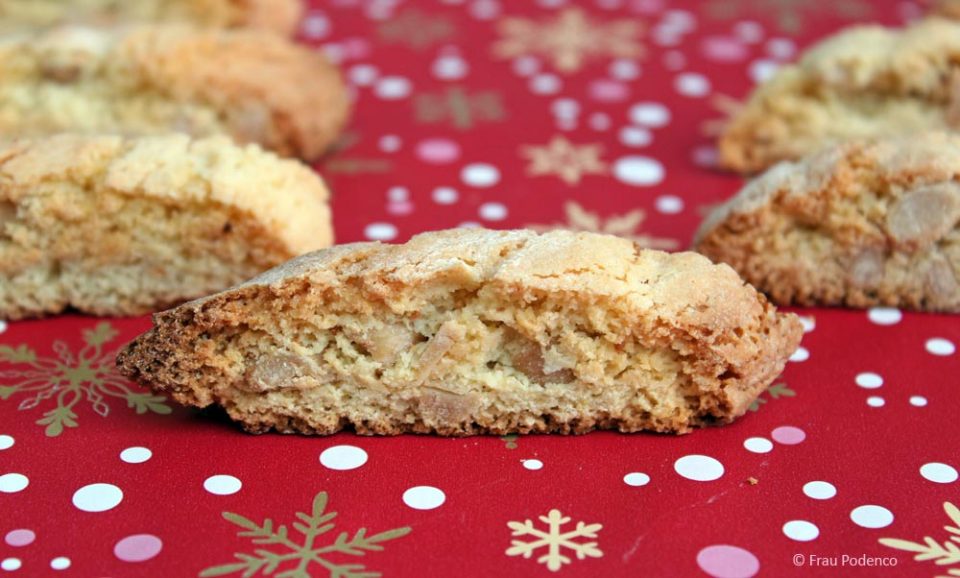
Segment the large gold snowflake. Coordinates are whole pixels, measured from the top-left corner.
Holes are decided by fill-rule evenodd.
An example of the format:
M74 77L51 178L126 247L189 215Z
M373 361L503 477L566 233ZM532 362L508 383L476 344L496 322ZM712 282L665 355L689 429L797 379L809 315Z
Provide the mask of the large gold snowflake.
M602 528L602 524L587 524L581 521L572 530L562 531L563 526L571 521L570 516L563 516L559 510L551 509L547 516L538 516L539 520L547 525L547 530L539 529L531 519L527 519L523 522L511 521L507 523L513 537L530 537L529 541L511 539L511 545L505 552L507 556L521 556L528 559L541 550L546 552L537 558L538 563L545 564L548 570L555 572L560 570L564 564L570 564L573 560L564 553L568 551L580 560L603 557L603 553L598 546L598 542L580 542L580 538L595 539Z
M922 543L908 540L893 538L882 538L878 541L887 547L903 551L914 553L914 560L921 562L932 562L947 573L939 575L944 578L951 577L960 577L960 508L949 502L944 502L943 507L945 512L954 525L947 525L943 528L952 535L941 541L929 536L925 536Z
M611 57L638 58L645 53L639 39L643 29L638 21L624 19L605 22L593 21L580 9L568 8L548 20L538 21L516 17L503 18L499 23L498 30L502 37L492 46L495 56L506 59L529 54L534 54L549 59L557 70L563 73L572 73L581 69L585 62L593 58Z
M585 174L605 174L607 166L600 158L603 149L600 144L574 145L562 136L555 136L548 144L523 146L520 153L530 161L526 171L529 176L554 175L570 185L578 184Z
M640 208L621 215L612 215L605 219L598 214L588 211L576 202L568 201L564 206L567 222L549 225L537 224L526 225L531 229L540 232L559 229L602 233L624 237L645 248L665 250L677 249L679 244L675 239L655 237L641 232L647 214Z

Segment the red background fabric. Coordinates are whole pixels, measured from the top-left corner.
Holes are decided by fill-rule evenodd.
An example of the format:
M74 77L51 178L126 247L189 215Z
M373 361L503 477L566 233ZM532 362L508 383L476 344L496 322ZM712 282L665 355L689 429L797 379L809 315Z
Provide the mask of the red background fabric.
M960 571L960 519L952 521L943 504L960 504L957 403L960 330L956 317L891 311L798 310L809 326L800 350L759 406L734 424L681 436L599 433L577 437L539 436L470 438L246 435L217 413L179 409L112 375L110 355L149 325L148 318L101 320L77 315L3 324L0 344L0 561L11 576L198 576L240 561L236 553L264 560L293 551L276 537L256 544L223 514L233 512L255 523L287 524L289 541L299 548L304 538L290 525L325 491L336 528L315 537L313 552L366 528L366 537L401 528L361 556L335 551L259 565L256 576L358 576L375 571L387 576L551 576L546 544L529 557L507 555L513 541L537 540L510 534L526 520L547 533L551 509L570 518L558 532L575 532L578 521L592 537L568 536L572 544L595 543L582 560L566 545L556 574L564 576L931 576ZM312 3L300 39L340 61L356 95L356 110L342 149L318 167L331 184L338 241L377 239L399 242L420 231L474 224L497 228L563 223L639 237L660 247L686 248L705 210L734 193L743 181L711 167L714 150L704 123L718 118L717 97L743 98L758 79L817 39L857 20L900 25L923 10L911 1L681 0L502 1L492 0L332 0ZM532 166L530 147L543 147L559 136L581 155L543 174ZM362 449L368 461L350 470L335 470L320 462L323 451L344 445ZM720 478L700 482L681 475L708 477L710 468L686 472L687 456L707 456L723 465ZM505 56L494 47L518 27L532 31L520 46L529 56ZM602 34L550 35L562 18L582 18ZM204 489L214 475L233 476L240 490L222 496ZM120 503L91 499L86 486L101 483L121 489ZM837 491L830 499L811 499L803 489L811 481L828 481ZM560 58L583 39L598 50L573 63ZM944 565L915 560L907 542L879 542L887 537L916 543ZM123 461L121 451L146 447L152 456L141 464ZM78 397L61 432L49 421ZM850 567L862 555L896 567ZM839 568L816 566L814 556L835 557Z

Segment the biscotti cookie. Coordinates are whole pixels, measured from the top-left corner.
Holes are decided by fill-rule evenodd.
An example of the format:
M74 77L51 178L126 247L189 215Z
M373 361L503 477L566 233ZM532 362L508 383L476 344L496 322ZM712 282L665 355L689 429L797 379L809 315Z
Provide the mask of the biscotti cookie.
M365 243L340 246L300 257L240 286L153 316L155 327L128 346L118 357L119 368L129 377L185 404L202 407L217 403L248 430L328 434L350 427L363 434L435 433L453 435L543 432L580 433L599 428L685 432L697 426L730 422L742 413L781 371L803 333L795 315L781 315L727 266L715 265L696 253L670 254L641 248L626 239L594 233L464 230L420 234L404 245Z
M25 34L0 37L0 134L7 136L38 136L61 132L115 133L132 135L182 132L197 136L227 134L242 143L254 142L285 155L316 159L333 141L347 118L348 96L338 71L320 54L272 34L254 31L202 30L176 25L148 25L107 29L76 27L59 28L35 35Z
M960 135L934 133L872 142L851 142L816 154L800 162L778 164L709 216L698 234L694 248L714 260L730 264L748 281L780 304L868 306L883 305L930 311L960 311Z
M932 17L901 30L872 26L851 27L813 47L794 65L786 66L757 88L743 107L727 124L719 143L720 163L727 168L744 172L757 172L781 160L795 160L820 148L855 138L881 138L926 131L960 128L960 23Z
M242 149L223 136L194 141L183 135L134 138L63 135L0 145L0 319L14 319L56 313L70 307L89 313L108 315L142 314L223 289L300 254L330 245L332 237L326 187L313 171L296 161L280 159L252 145Z
M949 18L960 20L960 0L939 0L934 3L932 12L933 14Z
M302 0L69 0L0 0L0 28L27 27L38 27L80 23L102 25L136 22L182 22L206 27L229 28L252 28L270 30L285 35L290 35L295 31L303 12Z

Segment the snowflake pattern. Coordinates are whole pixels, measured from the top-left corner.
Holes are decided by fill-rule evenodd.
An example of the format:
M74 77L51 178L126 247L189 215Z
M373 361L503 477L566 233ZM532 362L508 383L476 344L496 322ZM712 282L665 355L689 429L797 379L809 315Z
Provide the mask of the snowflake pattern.
M587 211L584 207L573 201L568 201L564 206L567 222L549 225L537 224L528 224L527 227L540 232L560 229L578 231L596 232L624 237L645 248L669 250L678 248L679 244L675 239L656 237L641 233L642 226L646 218L646 213L641 209L636 209L622 215L613 215L604 220L599 214Z
M84 398L91 404L93 410L102 417L108 417L111 408L106 401L110 398L122 399L138 414L148 413L169 414L171 410L164 397L137 390L118 373L115 366L116 350L103 353L103 347L117 337L117 331L108 322L101 322L93 328L84 330L82 335L85 345L75 355L63 341L57 340L52 345L57 357L39 357L34 350L25 345L16 347L0 346L0 362L26 366L26 368L0 371L0 400L6 400L17 394L31 394L19 404L18 410L31 410L53 398L57 406L44 413L36 423L44 427L48 437L58 437L65 429L78 427L77 415L74 409Z
M579 183L584 175L593 174L601 175L607 173L607 165L601 160L602 146L598 144L580 145L574 145L562 136L555 136L548 144L540 146L530 145L521 147L521 155L525 157L530 161L526 171L529 176L554 175L569 185L575 185Z
M274 526L273 520L267 518L260 525L236 513L224 512L223 516L226 520L243 529L237 534L241 537L250 538L253 544L283 547L283 552L262 548L255 549L253 554L235 553L238 562L207 568L200 573L201 578L215 577L242 572L242 578L251 578L259 573L278 578L316 578L321 575L311 567L315 565L324 569L331 578L374 578L381 575L377 572L370 571L360 564L338 563L330 559L332 554L359 556L384 549L381 543L408 535L411 531L411 527L402 527L370 536L366 536L367 528L361 528L351 537L349 532L341 532L331 544L323 545L317 544L317 538L333 529L335 525L330 521L337 516L337 512L326 512L328 497L327 492L320 492L314 497L311 514L299 512L295 515L299 521L292 524L293 528L302 535L302 544L294 541L285 525Z
M624 19L607 22L592 21L581 9L569 8L560 12L557 16L542 22L516 17L505 18L499 22L498 29L502 38L493 45L493 53L497 58L508 59L529 54L540 55L552 61L554 67L561 73L573 73L579 71L589 59L603 57L638 58L644 54L644 49L638 40L643 28L636 20Z
M760 407L772 400L776 400L781 398L796 397L796 392L790 388L786 383L777 383L772 385L760 396L752 402L748 409L753 412L759 411Z
M481 122L495 122L504 120L506 115L501 94L495 91L483 91L471 92L458 85L437 93L420 93L414 97L415 117L416 121L422 124L430 124L448 122L459 131L469 129Z
M926 536L923 543L914 542L907 540L892 538L882 538L878 541L883 545L895 549L915 553L914 560L919 562L928 561L933 561L935 565L942 567L947 566L956 566L947 570L947 574L938 578L960 577L960 524L960 508L949 502L944 502L943 507L945 512L954 525L943 526L945 530L952 535L941 543L931 536Z
M533 521L528 519L523 522L510 521L506 524L512 530L511 537L531 536L537 539L527 542L512 539L511 545L506 551L507 556L522 556L529 559L540 548L547 547L547 552L536 560L546 565L549 570L555 572L561 569L563 565L572 563L571 559L562 553L564 549L572 551L580 561L588 557L599 558L603 556L597 542L589 542L585 543L574 541L575 538L597 538L602 525L577 522L575 529L567 532L561 532L561 527L571 521L570 517L562 515L558 509L552 509L547 516L538 516L539 520L548 526L548 532L536 528Z
M456 29L452 22L447 18L440 16L429 15L417 9L408 9L398 15L383 22L378 29L378 35L385 44L405 44L416 50L422 50L448 40L455 35Z
M872 5L867 0L836 0L832 2L811 2L807 0L710 0L705 6L707 14L715 18L726 20L744 16L748 13L772 14L780 30L786 33L797 34L803 31L808 16L817 13L826 13L853 20L864 20L872 15Z

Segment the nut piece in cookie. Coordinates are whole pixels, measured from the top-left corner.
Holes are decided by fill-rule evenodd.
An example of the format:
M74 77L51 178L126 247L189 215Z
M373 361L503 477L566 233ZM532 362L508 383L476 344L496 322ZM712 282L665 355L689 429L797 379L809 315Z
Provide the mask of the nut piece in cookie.
M824 305L863 307L885 305L925 311L960 312L960 134L930 133L922 135L872 141L856 141L825 150L796 163L781 163L747 185L738 195L712 213L696 235L695 249L718 262L726 262L778 304Z
M312 170L296 161L281 159L254 146L240 147L224 137L193 140L183 135L130 138L114 136L60 135L41 139L17 141L0 146L0 318L13 319L56 313L70 307L89 313L105 315L142 314L229 287L290 258L331 244L332 236L326 186Z
M727 423L740 416L781 371L803 333L795 315L781 314L729 268L692 253L671 254L643 249L624 239L595 233L463 230L423 233L402 246L367 243L338 246L297 258L242 285L156 315L153 328L130 344L117 359L124 374L189 406L220 405L247 430L328 434L350 427L363 434L433 433L455 435L543 432L580 433L596 429L684 433L698 426Z
M745 104L727 123L719 142L720 163L727 168L742 172L758 172L782 160L796 160L823 147L855 139L892 137L931 130L960 129L960 22L931 17L903 29L884 28L880 26L859 26L846 29L809 49L796 64L785 67L756 89Z
M304 11L301 0L72 0L0 0L0 28L46 27L64 24L111 25L129 23L175 22L215 28L249 28L267 30L284 35L292 35Z
M197 137L225 134L242 143L255 143L281 154L315 160L334 142L347 118L350 103L340 73L323 55L266 31L201 29L177 25L142 25L118 28L62 27L35 33L0 36L0 133L7 137L38 137L62 132L146 135L181 132Z

